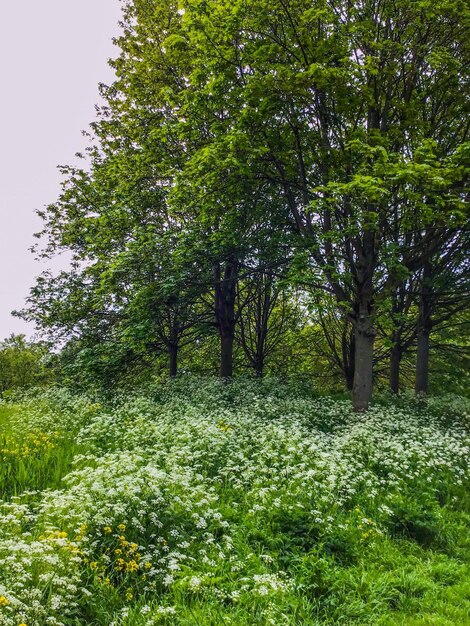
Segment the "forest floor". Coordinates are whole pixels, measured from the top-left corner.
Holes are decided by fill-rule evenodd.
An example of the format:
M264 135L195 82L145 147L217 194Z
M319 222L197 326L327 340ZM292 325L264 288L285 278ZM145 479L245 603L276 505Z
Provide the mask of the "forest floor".
M317 395L301 384L239 380L228 386L214 380L185 377L138 392L100 401L51 389L14 403L0 402L0 626L92 625L117 626L183 625L200 626L309 625L470 626L470 501L468 464L470 455L470 401L456 397L430 397L427 403L405 395L397 399L378 397L367 415L352 414L349 401Z

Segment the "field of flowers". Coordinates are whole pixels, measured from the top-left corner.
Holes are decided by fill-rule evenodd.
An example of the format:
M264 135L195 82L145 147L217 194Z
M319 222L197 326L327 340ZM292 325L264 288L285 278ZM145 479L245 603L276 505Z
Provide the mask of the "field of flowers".
M287 385L274 381L237 381L228 386L211 379L184 378L106 402L52 390L16 403L0 403L0 626L119 626L182 625L200 626L311 625L456 626L470 624L470 501L468 464L470 448L470 402L461 398L432 398L426 403L409 398L378 398L368 415L353 415L346 400L317 396L300 383Z

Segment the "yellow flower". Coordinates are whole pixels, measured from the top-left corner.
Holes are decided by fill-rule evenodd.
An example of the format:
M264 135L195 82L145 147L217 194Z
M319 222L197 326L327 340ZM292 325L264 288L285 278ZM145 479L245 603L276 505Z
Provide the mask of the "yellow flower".
M90 564L90 568L93 569L97 569L98 564L96 563L98 562L91 562Z
M5 607L9 605L10 603L10 602L4 595L0 596L0 607Z
M107 526L105 527L104 528L104 533L108 534L112 533L112 528L108 526Z
M26 626L28 625L24 623L20 623L22 624L19 624L19 626Z
M126 600L130 601L131 600L133 599L133 594L131 589L128 589L126 593Z
M133 560L129 561L126 568L128 572L134 572L138 570L139 568L139 566L137 562Z
M126 529L126 528L125 524L122 524L122 523L118 525L118 529L120 532L124 532Z

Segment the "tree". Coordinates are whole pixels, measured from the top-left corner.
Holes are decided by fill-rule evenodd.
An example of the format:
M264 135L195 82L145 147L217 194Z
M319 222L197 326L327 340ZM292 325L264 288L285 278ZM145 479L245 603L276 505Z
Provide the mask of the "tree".
M46 363L49 352L45 344L32 342L27 340L24 335L12 335L0 343L0 393L12 390L25 389L32 386L40 384L46 381L48 377Z
M270 270L261 270L251 276L239 286L238 295L238 307L241 312L238 328L237 339L242 348L250 366L257 377L262 377L265 369L266 362L273 353L278 348L290 319L295 312L295 308L292 304L292 296Z
M429 317L428 274L447 250L468 220L465 210L468 155L466 108L467 9L463 0L316 1L312 6L298 0L196 1L128 0L125 5L114 84L101 90L106 102L92 128L91 170L69 168L62 198L43 213L50 251L72 250L74 268L58 279L44 279L30 302L36 320L80 337L109 337L136 352L167 349L174 375L179 347L213 325L220 342L220 376L232 377L234 341L237 335L256 370L262 368L267 351L272 292L257 277L274 275L282 263L291 265L291 287L297 287L296 271L301 263L305 290L324 293L330 312L312 306L309 333L320 325L334 365L342 371L357 411L367 410L372 391L374 365L389 357L384 337L375 338L382 327L392 333L394 384L396 388L402 351L410 348L399 326L421 310L415 338L424 356ZM254 321L256 342L249 338L247 319ZM381 321L391 305L393 325Z
M463 231L456 234L454 238L435 256L428 259L421 270L418 280L419 297L418 302L418 318L416 324L416 334L417 342L415 392L427 394L429 389L429 366L431 333L457 316L459 312L467 309L470 304L470 268L468 259L469 241L468 232Z
M319 2L308 8L303 2L185 3L185 21L200 94L213 107L222 101L230 115L230 128L212 139L222 145L231 144L231 154L238 154L239 172L271 183L284 197L300 246L307 250L342 311L347 311L355 332L355 356L353 398L355 410L367 409L372 390L373 349L376 332L374 321L377 298L386 296L395 283L396 264L407 265L405 243L407 233L427 228L428 234L412 262L421 268L446 238L445 229L462 218L463 149L468 127L465 120L465 76L462 61L466 52L465 3L398 0L392 4L369 0L362 2ZM394 248L390 230L398 222L401 234L399 249ZM418 224L411 216L419 214Z

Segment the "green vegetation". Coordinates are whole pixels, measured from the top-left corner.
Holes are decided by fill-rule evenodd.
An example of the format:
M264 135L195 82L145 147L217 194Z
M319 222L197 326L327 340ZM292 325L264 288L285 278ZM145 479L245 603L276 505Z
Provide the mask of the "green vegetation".
M47 345L13 337L0 344L0 626L470 626L470 502L469 487L470 279L468 199L469 146L468 133L469 3L458 0L124 0L112 85L101 85L102 105L91 128L89 147L78 166L63 168L63 187L57 201L42 210L38 253L46 259L64 251L72 263L57 274L47 271L36 280L21 316L34 323Z
M53 438L54 453L30 446L28 460L21 466L11 457L3 458L2 471L9 473L0 485L0 622L1 626L91 625L145 626L155 624L203 626L302 625L463 626L470 624L469 459L469 402L457 397L430 398L426 406L410 397L378 397L366 416L353 413L347 401L319 396L306 384L281 384L278 380L238 381L229 385L213 380L184 377L170 383L149 387L146 392L115 399L112 407L55 390L11 406L1 405L1 419L20 450L31 436Z
M18 495L23 495L27 492L33 500L36 493L48 488L59 487L63 476L69 471L73 457L79 449L75 440L80 424L75 422L73 414L67 414L62 410L55 410L47 398L47 393L43 392L43 396L18 404L0 404L0 497L4 499Z
M420 394L436 389L435 368L460 366L454 380L468 367L469 283L468 173L469 169L468 114L469 4L461 0L124 0L121 36L116 39L115 81L101 88L103 102L90 133L90 146L78 166L63 168L64 186L57 202L38 212L43 221L40 252L47 257L65 251L74 262L57 276L47 271L35 284L23 315L65 346L64 364L74 384L113 386L166 369L172 378L179 372L218 373L223 379L251 370L256 376L302 374L323 378L325 386L348 388L356 411L366 411L375 385L393 390L413 388Z
M47 382L49 378L49 373L46 366L48 354L47 348L44 344L27 341L23 335L13 335L0 343L0 394L6 391L9 392L34 386Z

